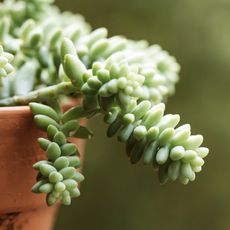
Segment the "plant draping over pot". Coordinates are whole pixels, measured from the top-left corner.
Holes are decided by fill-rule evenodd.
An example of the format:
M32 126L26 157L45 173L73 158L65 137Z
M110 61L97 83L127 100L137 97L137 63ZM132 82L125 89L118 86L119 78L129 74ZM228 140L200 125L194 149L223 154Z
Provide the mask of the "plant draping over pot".
M77 146L69 141L69 137L88 138L92 136L92 132L78 123L80 118L89 118L101 114L108 125L107 136L111 137L117 134L118 141L125 143L127 155L132 165L142 160L145 165L152 165L158 172L158 176L161 183L178 180L184 184L194 180L196 173L200 172L204 163L203 159L208 153L208 149L201 146L204 138L200 135L191 135L191 128L189 124L177 126L181 116L170 114L164 115L166 98L174 93L180 67L173 56L171 56L158 45L150 45L145 41L133 41L120 36L108 37L106 28L101 28L91 31L90 27L81 16L67 12L61 13L57 7L52 4L53 0L5 0L0 6L0 106L29 105L34 117L37 127L47 132L47 138L38 138L39 146L46 152L47 159L38 162L33 165L34 169L38 171L37 181L31 190L35 193L47 193L47 204L51 205L59 201L66 205L71 204L71 198L80 195L77 185L84 179L83 175L75 170L80 166L80 161ZM63 113L59 103L67 97L78 97L82 97L82 105L75 106Z

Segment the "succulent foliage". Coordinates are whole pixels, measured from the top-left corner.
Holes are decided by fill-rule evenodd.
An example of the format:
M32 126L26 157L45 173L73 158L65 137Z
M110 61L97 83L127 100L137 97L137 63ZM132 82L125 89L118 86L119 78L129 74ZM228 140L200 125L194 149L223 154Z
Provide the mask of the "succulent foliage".
M69 137L89 138L92 134L87 128L79 125L79 118L89 118L100 113L104 118L104 122L108 125L107 132L108 138L117 135L118 141L125 143L127 156L132 164L142 161L146 165L152 165L158 172L158 176L161 183L178 180L184 184L195 179L196 173L200 172L204 163L203 158L207 156L208 149L201 146L204 138L200 135L192 135L190 124L179 125L180 115L164 114L166 98L175 92L175 86L179 79L178 75L180 68L174 57L171 56L158 45L150 45L145 41L133 41L121 36L108 37L108 32L104 27L92 31L90 27L81 16L67 12L61 12L52 4L53 0L5 0L0 6L0 77L8 76L2 79L2 86L0 89L0 106L29 104L36 124L47 133L47 139L43 138L38 139L39 146L46 152L47 160L35 163L33 167L38 171L37 183L33 187L32 192L47 194L47 204L51 205L59 201L68 206L71 202L71 197L79 196L78 183L83 180L83 176L75 170L81 165L77 147L69 141ZM82 105L75 106L63 113L60 108L59 101L65 96L78 97L80 94L82 98Z
M79 133L81 127L76 119L65 122L62 121L62 113L56 112L52 107L37 103L30 103L30 109L34 115L34 119L37 126L47 132L48 138L39 138L38 142L41 148L45 151L47 159L38 162L33 165L33 168L39 172L37 178L37 183L33 186L32 191L35 193L43 193L47 194L47 204L51 205L59 201L66 205L71 204L71 197L76 197L80 195L79 189L77 187L78 185L84 178L82 174L75 169L80 167L80 156L76 145L68 141L68 137L76 135Z
M2 46L0 46L0 84L2 87L2 77L6 77L8 75L12 72L13 72L13 68L14 69L12 65L11 66L11 62L13 59L13 55L9 53L5 52L4 51Z

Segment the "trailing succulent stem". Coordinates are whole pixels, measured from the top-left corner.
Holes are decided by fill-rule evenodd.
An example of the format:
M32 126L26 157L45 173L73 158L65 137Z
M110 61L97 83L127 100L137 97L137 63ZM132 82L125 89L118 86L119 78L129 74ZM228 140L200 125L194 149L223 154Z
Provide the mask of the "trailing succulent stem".
M145 41L133 41L120 36L108 37L108 32L104 27L91 31L90 27L81 16L67 12L61 13L56 7L51 4L52 0L4 0L0 5L0 106L29 105L34 116L35 124L47 133L47 138L39 138L38 142L40 146L46 153L47 159L34 164L34 169L38 171L37 182L32 189L33 193L47 193L47 204L51 205L59 201L69 206L72 198L80 195L77 185L83 180L83 176L75 170L81 165L77 147L69 141L69 137L88 138L93 134L85 127L80 126L78 120L82 118L90 118L97 114L101 114L108 125L107 132L108 138L117 135L118 141L125 143L127 155L132 165L142 160L145 165L152 165L158 172L158 176L161 183L178 180L184 184L195 179L196 173L200 172L204 163L203 158L207 156L209 150L201 145L204 138L200 135L191 135L191 128L189 124L179 125L180 115L164 114L166 99L175 92L175 86L179 79L178 75L180 67L175 58L171 56L158 45L150 45ZM82 99L82 105L74 106L63 114L58 103L65 96L75 97L80 95Z
M81 129L87 129L80 126L76 119L70 119L65 122L62 118L63 115L60 110L56 111L51 107L37 103L30 103L30 108L33 114L36 125L47 133L48 138L39 138L38 142L41 148L45 151L47 159L38 162L33 165L33 168L38 171L37 182L31 190L35 193L43 193L47 194L47 204L51 205L59 201L66 205L71 204L71 197L78 197L80 193L77 187L80 182L84 179L83 175L75 170L80 167L80 156L76 145L68 141L68 137L81 135Z
M20 95L7 98L0 99L0 106L5 106L22 105L26 105L30 103L31 102L46 102L50 100L51 99L55 99L59 96L63 94L68 95L75 93L76 94L77 93L77 89L69 82L63 82L58 84L44 88L29 92L25 95Z
M161 183L165 183L169 179L172 181L179 179L184 185L195 179L195 173L200 172L204 162L203 158L208 155L208 149L204 147L200 147L204 138L200 135L191 135L191 129L189 124L176 127L180 120L180 116L169 114L164 116L165 105L162 103L155 103L155 97L146 96L152 88L152 82L155 82L155 89L159 88L157 81L158 77L152 70L138 64L138 68L124 56L124 53L119 52L112 55L104 61L98 62L93 65L92 69L77 68L83 64L72 50L71 54L64 54L63 63L67 75L73 82L77 82L83 95L83 104L86 110L95 108L104 115L104 120L109 126L107 130L107 136L112 138L117 132L119 141L126 143L126 151L131 163L136 164L142 157L144 164L153 165L158 171L159 179ZM70 41L64 40L63 46L71 48ZM73 70L78 69L78 72Z

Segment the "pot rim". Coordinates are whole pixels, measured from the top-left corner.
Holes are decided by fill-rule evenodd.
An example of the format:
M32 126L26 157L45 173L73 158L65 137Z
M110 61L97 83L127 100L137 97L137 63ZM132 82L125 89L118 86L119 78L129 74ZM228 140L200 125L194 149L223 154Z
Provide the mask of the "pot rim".
M17 116L24 117L31 117L32 115L32 111L31 113L30 109L28 105L22 105L24 106L19 105L17 106L10 106L0 107L0 119L5 119L15 117L19 117ZM66 101L63 102L63 107L64 111L72 107L73 106L81 103L81 98L77 98L73 99L70 99ZM5 116L6 115L8 116Z
M10 117L16 117L20 115L20 116L24 115L22 116L32 116L32 112L31 114L29 106L10 106L8 107L0 107L0 119L6 119Z

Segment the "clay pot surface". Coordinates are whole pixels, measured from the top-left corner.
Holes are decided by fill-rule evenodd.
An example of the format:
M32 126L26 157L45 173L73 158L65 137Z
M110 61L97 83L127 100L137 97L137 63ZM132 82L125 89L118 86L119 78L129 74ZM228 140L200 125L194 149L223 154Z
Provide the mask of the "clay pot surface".
M9 213L0 215L0 229L3 230L48 230L52 229L55 218L57 211L57 206L53 206L53 207L46 208L48 207L36 209L28 211L24 211L13 213Z
M44 195L32 194L31 189L35 182L37 173L32 167L33 163L39 160L45 159L45 154L40 148L37 142L37 138L45 135L43 132L37 129L34 123L33 118L28 106L20 106L16 107L4 107L0 108L0 230L16 229L19 230L50 230L52 225L57 206L51 207L47 207ZM82 154L84 142L80 140L73 139L77 146Z

